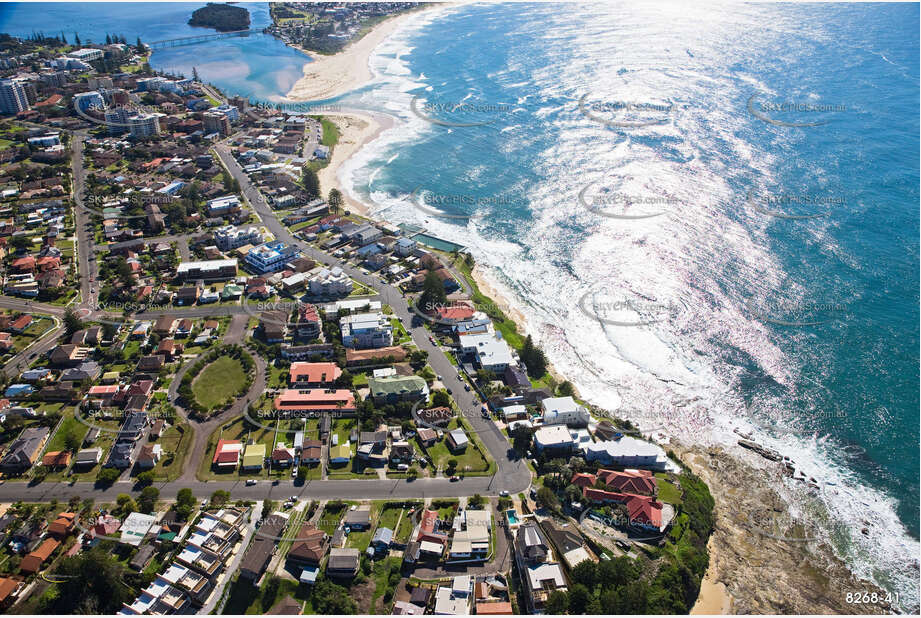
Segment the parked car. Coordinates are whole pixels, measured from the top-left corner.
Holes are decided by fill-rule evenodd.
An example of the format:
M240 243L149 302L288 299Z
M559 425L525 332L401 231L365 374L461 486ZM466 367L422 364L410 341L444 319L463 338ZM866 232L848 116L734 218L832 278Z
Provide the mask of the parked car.
M247 479L245 484L247 485L245 486L251 486L256 484L257 483L257 479Z

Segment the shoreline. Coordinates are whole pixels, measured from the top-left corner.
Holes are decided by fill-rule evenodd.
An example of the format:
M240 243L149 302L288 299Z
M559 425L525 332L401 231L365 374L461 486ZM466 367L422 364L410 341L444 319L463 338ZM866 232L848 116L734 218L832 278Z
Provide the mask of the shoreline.
M369 205L359 200L343 188L338 178L338 173L342 166L367 144L375 140L384 132L397 124L397 119L389 115L356 110L344 110L337 112L323 112L321 116L335 123L339 131L339 139L333 148L328 165L318 171L321 191L326 195L331 188L338 188L342 194L345 209L364 217L371 218L371 210Z
M716 502L714 509L718 522L708 541L709 565L700 583L700 589L691 613L697 615L722 615L736 613L847 613L872 611L870 607L855 607L844 602L845 591L857 589L882 591L875 583L860 579L827 545L810 552L803 545L775 544L759 536L756 528L741 522L729 512L734 499L757 481L757 491L751 493L760 497L778 511L785 510L786 503L761 475L762 471L742 457L724 450L710 451L681 444L676 436L670 436L679 458L706 482ZM376 221L381 221L367 204L343 189L337 176L342 165L385 130L394 127L400 120L390 115L359 110L343 110L336 113L322 113L340 127L340 138L328 166L319 172L321 186L326 191L335 186L342 192L346 207L355 214ZM383 32L368 49L359 49L357 44L336 55L344 55L343 63L360 61L362 79L348 80L349 85L337 93L335 84L315 85L312 90L302 86L299 92L294 92L307 80L309 63L305 68L305 76L299 80L288 96L316 92L328 97L365 85L373 78L367 63L375 47L386 39L413 12L385 21L358 42L366 41L375 32ZM486 266L478 264L471 270L471 277L481 292L499 306L525 336L529 331L529 323L523 311L509 300L515 294L505 291ZM764 569L783 572L780 581L764 578ZM548 372L559 382L566 379L557 372L548 357ZM810 591L811 600L804 600L798 592L800 586ZM327 63L313 68L320 72L331 66L343 66ZM775 551L767 553L765 544Z
M322 55L291 43L286 44L310 57L311 61L303 66L303 75L292 87L285 97L287 101L298 102L323 100L333 98L365 85L375 77L369 66L369 61L375 49L411 17L449 6L445 3L413 10L393 16L376 25L360 39L349 44L343 50L331 55Z

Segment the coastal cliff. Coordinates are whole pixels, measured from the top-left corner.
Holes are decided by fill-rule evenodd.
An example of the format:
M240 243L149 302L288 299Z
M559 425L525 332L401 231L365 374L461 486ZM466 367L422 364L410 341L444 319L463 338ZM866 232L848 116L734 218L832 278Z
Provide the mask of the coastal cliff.
M891 613L899 610L886 603L856 604L847 602L848 593L861 592L877 593L882 599L887 593L874 585L856 578L825 544L819 541L803 542L808 533L800 529L778 530L773 522L787 510L784 500L767 483L770 471L750 465L720 448L684 447L673 443L673 451L699 476L707 483L715 499L715 528L710 538L710 563L707 575L708 581L723 583L730 598L733 614L860 614Z
M220 32L229 32L248 29L250 25L249 11L245 8L222 4L209 3L204 7L200 8L193 12L188 24L192 26L213 28Z

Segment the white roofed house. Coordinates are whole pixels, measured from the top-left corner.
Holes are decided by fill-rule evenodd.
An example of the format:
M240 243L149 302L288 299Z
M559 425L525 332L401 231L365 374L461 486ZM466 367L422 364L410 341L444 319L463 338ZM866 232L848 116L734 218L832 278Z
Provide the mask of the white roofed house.
M591 462L597 461L607 465L614 465L626 467L656 469L660 470L669 468L669 463L666 452L656 444L628 436L624 436L618 439L599 442L587 442L580 445L584 458Z
M564 425L541 426L535 433L533 437L535 448L541 452L546 451L554 453L563 453L571 451L575 446L575 442L568 428Z
M342 338L342 343L345 347L358 349L387 347L393 344L392 324L387 316L380 312L374 313L362 313L343 317L340 321L340 326Z
M473 354L479 366L483 369L499 374L503 372L509 365L517 365L518 361L508 344L496 334L484 333L483 334L461 335L457 338L463 354Z
M582 406L577 403L571 396L564 397L553 397L542 400L541 405L543 413L543 425L564 424L568 426L581 427L587 426L590 418L588 411Z

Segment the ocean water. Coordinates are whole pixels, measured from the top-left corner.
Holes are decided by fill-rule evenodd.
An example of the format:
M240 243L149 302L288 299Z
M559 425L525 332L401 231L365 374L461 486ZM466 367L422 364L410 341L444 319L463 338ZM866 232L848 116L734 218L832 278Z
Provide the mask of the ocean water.
M704 8L658 2L654 6L478 4L419 14L378 48L370 63L377 77L369 85L332 102L393 114L402 121L347 162L338 173L343 187L391 222L410 222L465 245L528 320L528 327L555 365L590 402L685 440L724 444L756 465L764 462L735 446L738 430L789 456L816 487L778 477L771 482L791 501L790 517L830 544L855 572L898 594L905 609L918 608L919 506L918 5L714 5ZM263 34L155 52L153 66L191 74L191 67L229 93L280 101L300 75L305 57ZM149 41L199 33L184 24L197 4L0 5L0 31L27 36L39 22L46 33L78 30L84 40L115 32ZM266 4L248 4L255 28L268 21Z
M106 34L122 34L130 44L139 36L144 43L215 33L213 29L193 27L187 24L192 12L207 3L168 2L156 3L145 2L131 3L68 2L64 3L0 3L0 32L26 37L36 31L49 36L64 35L70 43L74 43L74 33L79 35L81 42L104 42ZM287 46L272 36L256 33L241 37L234 37L198 44L156 49L151 58L151 65L156 69L191 77L195 68L201 78L221 88L224 92L266 101L280 101L303 74L303 66L310 61L308 56ZM267 3L245 3L251 18L251 29L259 30L272 23Z
M726 444L756 464L763 461L735 446L737 429L786 454L815 485L777 478L776 485L793 503L788 517L829 542L857 573L900 595L904 608L917 607L919 509L918 7L901 5L754 5L701 8L659 3L654 6L475 5L420 16L378 48L372 60L375 82L336 101L392 113L404 121L341 168L345 188L389 221L421 224L432 233L464 243L521 310L554 364L589 401L691 441Z

